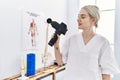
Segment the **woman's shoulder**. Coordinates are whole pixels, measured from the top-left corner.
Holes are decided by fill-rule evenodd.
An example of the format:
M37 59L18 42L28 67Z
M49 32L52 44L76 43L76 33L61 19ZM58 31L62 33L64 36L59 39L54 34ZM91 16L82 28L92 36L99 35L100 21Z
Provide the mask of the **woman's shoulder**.
M100 34L96 34L98 40L99 40L106 43L106 42L109 43L108 39L104 36Z
M66 37L65 40L65 41L69 42L68 41L74 40L78 37L79 37L81 33L75 33L73 34L72 34Z
M73 34L69 37L71 38L74 38L79 36L83 33L80 32L78 32Z

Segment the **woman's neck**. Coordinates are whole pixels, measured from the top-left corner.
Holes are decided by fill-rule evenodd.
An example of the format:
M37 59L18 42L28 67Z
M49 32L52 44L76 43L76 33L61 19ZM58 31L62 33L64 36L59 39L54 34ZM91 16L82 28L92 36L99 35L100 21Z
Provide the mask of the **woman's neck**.
M83 36L86 37L91 36L95 34L95 33L92 29L90 30L84 30L82 33Z
M85 46L91 39L92 39L95 34L95 33L92 29L91 31L89 30L87 31L83 31L82 34Z

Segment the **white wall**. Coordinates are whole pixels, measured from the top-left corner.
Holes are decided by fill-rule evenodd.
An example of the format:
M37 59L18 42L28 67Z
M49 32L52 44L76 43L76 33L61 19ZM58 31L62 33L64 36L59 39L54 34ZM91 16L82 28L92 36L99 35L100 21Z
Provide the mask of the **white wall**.
M67 0L67 25L69 26L68 29L69 29L68 36L73 34L77 32L78 32L78 27L77 20L79 9L79 0Z
M22 9L31 10L39 12L43 12L44 13L46 18L50 17L54 20L55 20L59 22L64 21L62 22L67 22L66 17L66 1L64 0L0 0L0 80L11 76L16 74L20 73L20 60L22 55L24 54L22 50L21 52L21 45L22 47L21 38L22 34L21 31L22 27L21 20L21 11Z
M116 0L116 7L115 20L115 32L114 30L115 34L115 41L114 39L115 43L114 41L115 45L114 49L115 51L115 56L116 56L119 67L120 67L120 4L119 6L120 0ZM114 78L114 79L111 80L120 80L120 73L119 76L117 74Z

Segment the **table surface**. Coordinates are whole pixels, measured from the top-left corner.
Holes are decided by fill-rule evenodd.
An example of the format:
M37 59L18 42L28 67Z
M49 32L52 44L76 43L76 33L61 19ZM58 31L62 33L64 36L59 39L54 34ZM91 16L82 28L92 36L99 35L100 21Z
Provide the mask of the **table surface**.
M36 70L36 74L32 76L27 77L30 79L28 80L35 80L39 78L46 77L44 76L52 75L53 80L56 80L56 73L62 70L65 70L65 66L49 65L51 66L49 66L45 68L43 68ZM20 77L22 76L20 74L16 74L18 75L15 75L11 77L4 79L5 80L16 80Z

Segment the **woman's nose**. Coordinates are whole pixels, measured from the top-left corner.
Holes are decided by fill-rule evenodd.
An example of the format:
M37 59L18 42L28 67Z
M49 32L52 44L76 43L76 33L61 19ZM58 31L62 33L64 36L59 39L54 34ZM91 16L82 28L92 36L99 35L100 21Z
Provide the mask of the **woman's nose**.
M76 21L81 22L81 19L79 18L76 19L78 20Z
M77 22L79 22L79 19L77 17Z

